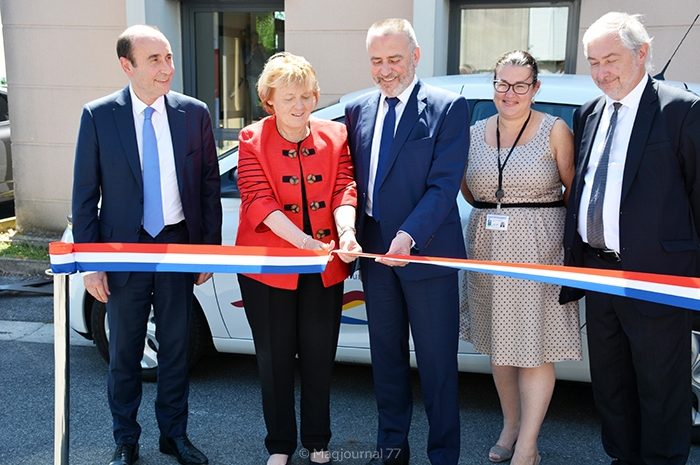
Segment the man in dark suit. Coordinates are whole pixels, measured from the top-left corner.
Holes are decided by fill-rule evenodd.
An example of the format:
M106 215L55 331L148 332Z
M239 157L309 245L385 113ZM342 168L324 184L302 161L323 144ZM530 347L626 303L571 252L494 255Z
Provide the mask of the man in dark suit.
M365 252L382 254L419 255L465 258L465 251L456 199L466 162L469 140L469 112L466 100L461 96L425 85L414 76L421 53L410 23L402 19L388 19L373 24L366 35L372 75L380 91L350 103L346 109L349 142L355 165L358 188L358 239ZM410 456L408 436L412 412L409 357L409 326L413 341L429 423L428 454L431 464L457 464L460 447L457 352L458 344L458 283L456 271L427 265L408 265L384 258L376 260L362 259L360 266L368 316L371 354L378 413L377 456L369 463L407 464Z
M129 27L118 39L117 52L121 66L131 84L118 92L87 104L83 110L76 150L72 211L75 243L96 242L221 244L220 180L210 117L206 106L198 100L170 91L174 68L170 44L161 32L151 26ZM141 367L147 320L153 306L158 340L158 388L155 406L160 433L160 451L175 456L180 464L205 464L209 461L189 440L186 432L188 412L188 374L187 352L193 285L209 280L210 274L133 272L95 272L84 276L85 289L98 301L106 303L110 331L109 352L108 399L113 418L114 438L117 446L110 465L130 465L138 460L140 428L136 418L141 398Z
M687 276L698 276L700 207L700 102L694 94L665 85L649 77L651 39L637 16L620 13L608 13L592 24L583 36L583 47L590 66L592 78L605 95L582 106L576 113L574 126L577 167L566 221L565 238L566 264L604 269L624 270ZM594 398L601 417L603 446L615 464L654 465L687 463L690 439L690 315L685 309L586 291L587 330ZM577 292L564 288L561 301L578 298Z

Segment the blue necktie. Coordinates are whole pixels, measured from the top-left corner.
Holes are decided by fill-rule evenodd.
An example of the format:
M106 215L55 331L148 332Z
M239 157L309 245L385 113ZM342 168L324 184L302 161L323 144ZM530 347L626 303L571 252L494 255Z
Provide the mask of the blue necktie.
M148 234L155 238L160 233L164 226L164 219L162 203L160 172L157 141L151 118L155 110L151 107L147 107L144 111L143 136L143 175L144 197L143 227Z
M379 200L379 186L386 172L389 161L394 138L394 134L396 123L396 113L395 108L399 101L398 97L389 97L385 99L388 105L388 109L385 115L382 130L378 158L376 173L374 180L372 203L372 216L376 221L380 221Z
M613 105L614 109L605 138L603 152L595 172L591 190L591 194L587 212L587 238L588 244L592 247L602 249L606 248L604 235L603 210L610 152L618 117L618 111L622 104L616 101Z

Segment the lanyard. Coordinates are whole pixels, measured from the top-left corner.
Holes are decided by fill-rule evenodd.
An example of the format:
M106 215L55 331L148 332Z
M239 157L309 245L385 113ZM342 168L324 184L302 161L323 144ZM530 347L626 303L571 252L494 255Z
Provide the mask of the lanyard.
M500 150L500 141L499 118L497 115L497 124L496 133L497 137L498 169L498 187L495 193L497 201L497 208L500 209L501 200L504 196L504 192L502 187L503 171L509 159L526 128L530 120L532 114L531 110L528 117L520 130L507 155L502 165L501 163Z

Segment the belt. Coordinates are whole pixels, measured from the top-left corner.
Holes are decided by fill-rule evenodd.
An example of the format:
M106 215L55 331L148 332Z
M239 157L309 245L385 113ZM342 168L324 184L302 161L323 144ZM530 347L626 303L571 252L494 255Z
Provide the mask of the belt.
M584 243L584 247L586 251L591 254L606 262L611 263L621 263L621 258L619 253L611 249L601 249L592 247L588 243Z
M563 199L558 201L541 203L504 203L500 204L500 208L546 208L563 207L564 205ZM497 208L499 204L487 202L475 201L472 204L473 207L479 209L484 209Z
M168 232L185 227L186 227L186 222L187 221L183 220L179 222L174 224L165 225L159 234L163 233L164 232ZM141 232L144 233L148 234L142 226L141 228Z

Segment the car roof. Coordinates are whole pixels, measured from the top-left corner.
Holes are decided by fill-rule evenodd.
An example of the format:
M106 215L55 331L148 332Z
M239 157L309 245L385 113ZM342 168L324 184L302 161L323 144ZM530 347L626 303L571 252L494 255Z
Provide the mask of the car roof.
M589 75L566 74L556 74L542 73L537 77L542 83L535 100L543 102L580 105L601 95L601 91L593 82ZM437 76L420 79L424 83L452 91L463 95L469 100L491 100L493 96L493 73L481 73L478 74ZM376 88L369 88L344 95L339 99L339 103L344 103L376 90ZM690 88L695 94L700 94L700 84L690 83L686 84L679 81L663 81L666 83L679 88Z
M578 106L601 95L601 91L594 83L589 75L563 74L551 74L545 73L538 76L542 83L540 88L535 98L537 102ZM469 100L473 101L480 100L491 101L493 97L493 75L489 73L482 73L478 74L437 76L424 78L420 80L427 84L449 90L462 95ZM313 114L314 118L336 120L343 116L345 107L348 102L362 96L376 91L376 87L372 87L349 93L342 96L339 102L318 110ZM680 88L689 89L696 94L700 95L700 84L675 81L663 81L667 84Z
M543 82L534 100L540 103L562 104L569 106L578 106L601 95L601 91L594 83L589 75L561 74L542 73L537 77ZM481 73L479 74L438 76L424 78L420 80L427 84L449 90L462 95L470 101L493 101L493 73ZM343 95L338 102L315 111L312 116L318 119L337 120L343 117L346 104L350 101L362 96L377 91L376 87L371 87ZM224 153L220 160L222 173L236 165L237 161L237 149ZM663 81L667 84L684 89L688 89L700 96L700 84L675 81ZM232 151L234 158L230 156Z

